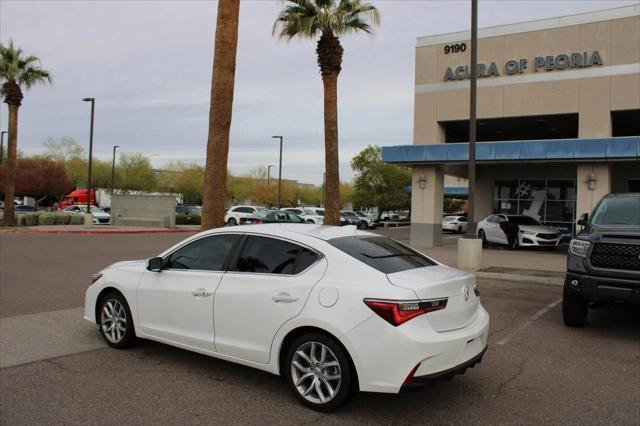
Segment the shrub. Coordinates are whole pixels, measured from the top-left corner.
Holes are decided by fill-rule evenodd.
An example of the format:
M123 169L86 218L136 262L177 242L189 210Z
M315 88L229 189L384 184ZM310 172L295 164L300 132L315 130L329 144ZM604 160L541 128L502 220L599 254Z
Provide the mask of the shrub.
M175 221L176 225L185 225L189 224L189 218L186 214L178 213L176 216Z
M72 225L80 225L84 224L84 216L81 214L73 213L69 213L69 224Z
M70 218L69 213L65 212L55 212L54 215L54 225L64 225L69 224L70 220Z
M41 225L53 225L54 223L54 219L55 215L54 213L46 212L48 213L43 213L39 215L38 220L38 224Z
M36 213L29 213L25 215L24 214L23 224L26 226L37 226L39 217L42 213L38 212Z

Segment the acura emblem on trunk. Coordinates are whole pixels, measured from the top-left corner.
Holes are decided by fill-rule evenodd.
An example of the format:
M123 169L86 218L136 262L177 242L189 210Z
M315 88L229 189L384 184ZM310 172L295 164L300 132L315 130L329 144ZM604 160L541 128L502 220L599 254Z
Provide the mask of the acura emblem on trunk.
M467 301L469 300L470 294L469 288L466 285L463 290L464 300Z

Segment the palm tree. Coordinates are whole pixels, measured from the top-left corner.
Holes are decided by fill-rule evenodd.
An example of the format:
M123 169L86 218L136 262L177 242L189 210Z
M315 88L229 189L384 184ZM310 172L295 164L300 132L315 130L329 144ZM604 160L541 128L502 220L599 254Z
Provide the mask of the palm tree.
M325 213L324 224L338 225L340 221L339 161L338 150L337 85L338 76L341 70L343 50L338 37L352 33L364 32L371 35L373 31L372 26L380 24L379 11L371 4L358 0L289 0L274 23L273 34L285 39L301 38L314 39L319 36L316 50L318 63L322 77L324 90L325 163L326 172L325 195Z
M202 229L204 230L224 225L225 205L225 192L227 177L227 165L229 145L229 136L232 117L238 34L240 0L219 0L217 17L210 103L209 126L203 195L203 202Z
M8 105L9 113L6 178L5 185L5 195L4 226L15 226L14 206L15 184L15 174L17 149L18 111L23 99L22 85L28 90L36 83L52 83L51 73L40 68L40 59L31 55L25 57L23 50L15 47L11 39L7 46L0 44L0 82L1 86L0 93L4 98L4 102Z

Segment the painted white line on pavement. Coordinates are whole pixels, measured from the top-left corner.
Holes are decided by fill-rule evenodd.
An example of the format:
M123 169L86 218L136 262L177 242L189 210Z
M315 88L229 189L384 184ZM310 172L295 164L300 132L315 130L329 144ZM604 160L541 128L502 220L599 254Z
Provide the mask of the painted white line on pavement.
M552 309L562 301L562 298L561 298L549 304L540 310L536 313L524 323L513 332L496 343L499 345L503 345L507 343L513 337L521 332L525 329L532 323L537 320Z
M0 318L0 368L10 367L46 359L83 352L105 347L106 345L94 326L93 326L83 318L84 308L71 309L24 315L4 318Z

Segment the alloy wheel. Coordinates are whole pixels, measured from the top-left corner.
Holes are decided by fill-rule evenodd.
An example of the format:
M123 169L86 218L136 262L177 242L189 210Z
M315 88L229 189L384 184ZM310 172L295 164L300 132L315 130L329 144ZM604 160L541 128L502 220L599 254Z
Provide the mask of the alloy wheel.
M112 343L120 343L126 335L127 315L125 308L118 299L113 298L108 300L102 305L101 318L101 329L103 334L108 341Z
M291 372L293 383L300 395L308 401L317 404L324 404L332 400L338 393L342 380L340 364L337 358L330 348L319 342L310 341L305 343L298 347L293 356L291 363Z

